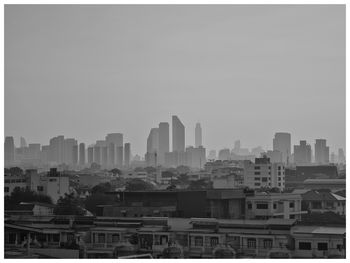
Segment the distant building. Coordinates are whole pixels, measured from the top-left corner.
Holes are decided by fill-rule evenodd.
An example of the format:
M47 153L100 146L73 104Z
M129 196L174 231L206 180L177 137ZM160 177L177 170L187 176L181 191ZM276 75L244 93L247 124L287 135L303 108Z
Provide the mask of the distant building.
M116 158L117 162L116 163L117 167L121 168L123 165L123 146L120 146L116 148Z
M93 148L93 162L99 164L101 164L101 147L97 145L96 144Z
M80 143L79 146L79 163L81 166L85 165L85 145L84 143Z
M210 149L209 154L207 158L209 160L216 160L217 156L216 155L216 150L211 150Z
M88 163L90 166L93 162L94 158L94 153L93 155L94 149L91 145L89 148L88 146L87 153L88 159Z
M227 149L221 149L218 154L218 159L223 161L224 160L230 160L230 150L226 148Z
M165 159L165 153L169 152L169 123L165 122L161 122L160 124L159 122L159 142L158 146L159 148L157 154L157 164L164 165Z
M291 135L290 133L280 132L279 133L275 133L275 136L273 140L273 150L280 151L282 154L282 162L286 164L287 164L290 162L291 152Z
M329 162L329 148L330 147L326 146L326 140L324 139L316 139L315 148L315 163L320 164L328 164Z
M282 153L281 152L277 150L273 150L273 151L270 150L266 152L261 155L265 155L269 158L271 163L282 163L283 161Z
M173 152L184 152L185 150L185 127L177 116L173 115L175 116L172 116L172 148Z
M125 167L129 167L130 165L131 152L131 148L130 143L125 143L124 146L124 163Z
M13 164L15 160L15 149L14 140L12 136L7 136L5 139L5 143L4 147L5 153L5 166L9 166L13 165Z
M201 124L199 123L197 123L195 129L195 147L198 148L200 146L202 146L202 131Z
M312 154L311 147L305 140L301 140L300 143L300 145L294 145L294 163L297 165L311 164L311 158Z
M188 147L186 148L186 152L187 166L194 168L200 169L204 168L204 166L206 162L206 149L203 147L201 146L197 148L192 147Z
M347 163L346 162L345 153L344 155L344 150L341 148L339 148L338 151L338 163L343 164Z
M265 187L268 188L278 188L282 191L285 187L285 168L283 163L271 163L267 156L262 158L256 158L254 164L250 161L244 161L244 185L248 187L253 189Z

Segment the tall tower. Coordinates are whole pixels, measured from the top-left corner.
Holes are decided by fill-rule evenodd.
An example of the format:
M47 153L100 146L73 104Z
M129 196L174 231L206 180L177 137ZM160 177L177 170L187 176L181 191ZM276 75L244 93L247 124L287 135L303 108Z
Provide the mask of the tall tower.
M330 147L326 146L326 140L324 139L316 139L315 148L315 163L322 164L328 164L329 162L329 148Z
M131 148L130 143L125 143L124 146L124 163L125 167L129 167L130 165L130 164Z
M169 123L165 122L161 122L160 124L159 122L159 152L157 155L157 163L162 164L164 164L165 158L165 153L169 152Z
M275 133L275 136L273 140L273 150L276 151L280 151L282 154L282 162L287 163L291 162L290 161L291 153L291 135L290 133L280 132L279 133Z
M15 159L15 153L14 138L11 136L7 136L5 139L4 149L5 151L5 166L13 164Z
M85 165L85 145L84 143L80 143L79 146L79 164L81 165Z
M172 116L172 148L173 152L184 152L185 150L185 127L177 116L173 115L175 116Z
M202 146L202 129L200 123L197 123L195 129L195 147L198 148L200 146Z

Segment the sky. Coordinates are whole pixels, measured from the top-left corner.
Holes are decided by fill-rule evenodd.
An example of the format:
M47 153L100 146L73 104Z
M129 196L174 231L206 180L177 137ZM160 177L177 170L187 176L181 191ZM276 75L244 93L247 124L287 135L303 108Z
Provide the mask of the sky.
M247 5L197 6L113 5L76 6L60 5L5 5L5 136L14 136L17 146L21 135L30 143L48 144L50 138L61 134L89 144L104 138L107 133L120 132L124 134L124 141L131 143L132 153L145 154L146 142L150 129L158 126L159 122L169 122L171 131L171 115L177 115L186 127L186 145L194 145L194 131L196 123L200 121L203 131L203 145L208 149L233 148L234 141L240 139L242 147L261 146L265 149L271 149L274 132L291 132L293 145L304 139L313 146L316 138L325 138L332 151L345 147L345 5L301 5L297 6Z

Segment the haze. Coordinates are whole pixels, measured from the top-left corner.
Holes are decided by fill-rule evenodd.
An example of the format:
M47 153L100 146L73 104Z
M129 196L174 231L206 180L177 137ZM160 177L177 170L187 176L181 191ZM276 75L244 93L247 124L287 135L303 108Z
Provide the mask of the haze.
M305 138L312 146L317 138L325 138L332 151L345 147L345 5L293 6L170 6L109 6L5 5L5 135L15 137L17 146L21 135L29 142L48 144L49 138L61 134L89 144L104 138L107 133L124 132L124 141L131 143L133 153L144 154L146 150L146 140L150 129L162 121L168 121L171 125L171 115L177 115L186 126L186 145L194 145L194 130L196 122L200 122L203 130L203 143L207 150L232 147L235 140L240 139L243 147L259 146L272 149L272 139L275 132L284 131L292 133L292 145Z

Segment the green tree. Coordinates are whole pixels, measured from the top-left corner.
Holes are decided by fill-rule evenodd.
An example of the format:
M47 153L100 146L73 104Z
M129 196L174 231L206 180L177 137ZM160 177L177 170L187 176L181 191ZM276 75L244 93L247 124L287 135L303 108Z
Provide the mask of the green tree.
M212 189L212 182L208 181L205 179L198 179L200 180L192 181L191 181L188 187L188 189L193 190L199 190Z
M120 170L116 168L113 169L109 171L112 173L113 173L114 176L119 175L123 174L122 173L121 170Z
M128 191L136 191L153 190L154 188L155 187L151 184L140 179L133 179L129 181L126 184L125 190Z
M64 197L60 197L54 210L54 214L59 215L84 215L86 211L82 208L80 200L72 193L70 194L65 194L65 196Z
M13 191L10 196L6 196L5 199L5 205L9 205L18 204L22 202L36 202L52 204L52 200L50 196L45 195L36 193L37 192L32 191L28 188L23 188L16 187Z

